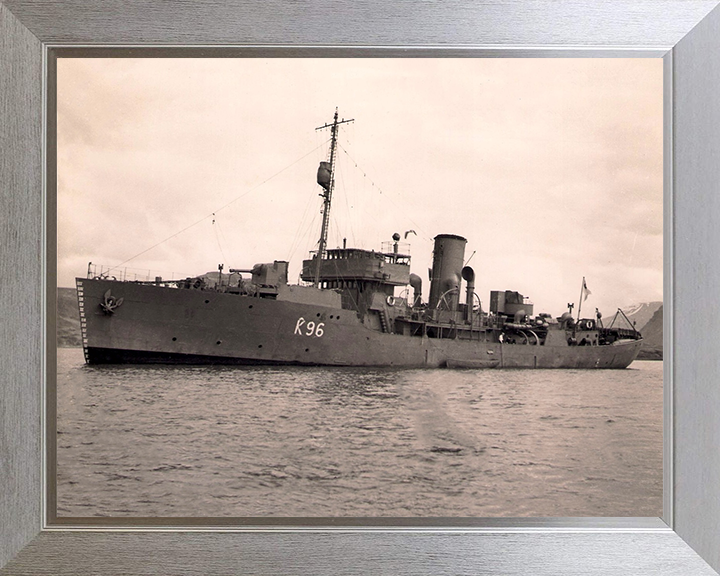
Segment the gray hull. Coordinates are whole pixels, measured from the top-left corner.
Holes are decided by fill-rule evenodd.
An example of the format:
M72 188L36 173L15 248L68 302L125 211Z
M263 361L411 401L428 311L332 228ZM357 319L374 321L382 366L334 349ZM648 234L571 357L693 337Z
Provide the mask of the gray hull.
M88 363L276 364L350 366L547 368L626 368L637 356L643 340L622 340L606 346L553 346L491 342L384 333L365 326L354 311L332 307L200 290L189 290L108 280L77 279L84 350ZM102 308L108 289L116 300L123 300L111 313Z

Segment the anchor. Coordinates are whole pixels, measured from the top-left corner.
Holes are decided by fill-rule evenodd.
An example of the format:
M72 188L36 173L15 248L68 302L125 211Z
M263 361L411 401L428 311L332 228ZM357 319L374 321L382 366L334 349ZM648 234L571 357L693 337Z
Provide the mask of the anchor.
M104 301L99 304L104 313L108 315L113 314L115 310L123 303L123 297L117 299L111 295L111 291L110 289L105 292L104 297Z

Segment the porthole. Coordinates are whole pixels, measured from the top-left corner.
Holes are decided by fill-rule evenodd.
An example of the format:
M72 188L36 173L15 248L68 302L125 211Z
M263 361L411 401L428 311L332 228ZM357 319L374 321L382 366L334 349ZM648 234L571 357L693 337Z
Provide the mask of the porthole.
M309 352L309 348L307 348L306 347L305 352Z
M317 313L316 316L319 317L322 315L319 313Z
M253 305L249 305L249 309L252 309L253 307Z
M264 346L261 344L257 346L259 347L257 348L261 348Z
M172 337L172 341L177 341L177 337Z
M204 302L206 303L204 304L208 304L210 301L206 299Z
M220 345L222 342L223 341L219 340L216 342L216 345Z

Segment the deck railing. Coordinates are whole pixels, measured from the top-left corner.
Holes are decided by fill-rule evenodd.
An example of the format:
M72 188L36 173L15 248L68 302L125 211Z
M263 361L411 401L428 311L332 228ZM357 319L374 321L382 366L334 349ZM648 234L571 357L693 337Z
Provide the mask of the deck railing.
M158 270L123 267L117 267L101 264L96 264L91 262L88 265L86 277L89 279L97 278L131 282L173 282L187 278L197 276L176 272L158 271Z

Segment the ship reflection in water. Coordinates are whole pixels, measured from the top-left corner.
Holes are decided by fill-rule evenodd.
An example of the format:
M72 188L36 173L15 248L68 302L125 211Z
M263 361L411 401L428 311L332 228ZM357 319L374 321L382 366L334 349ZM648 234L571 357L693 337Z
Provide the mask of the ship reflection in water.
M470 370L359 368L85 365L82 349L59 349L58 360L58 516L72 516L223 516L306 517L325 516L486 517L501 516L659 516L662 512L662 362L636 361L628 370Z

